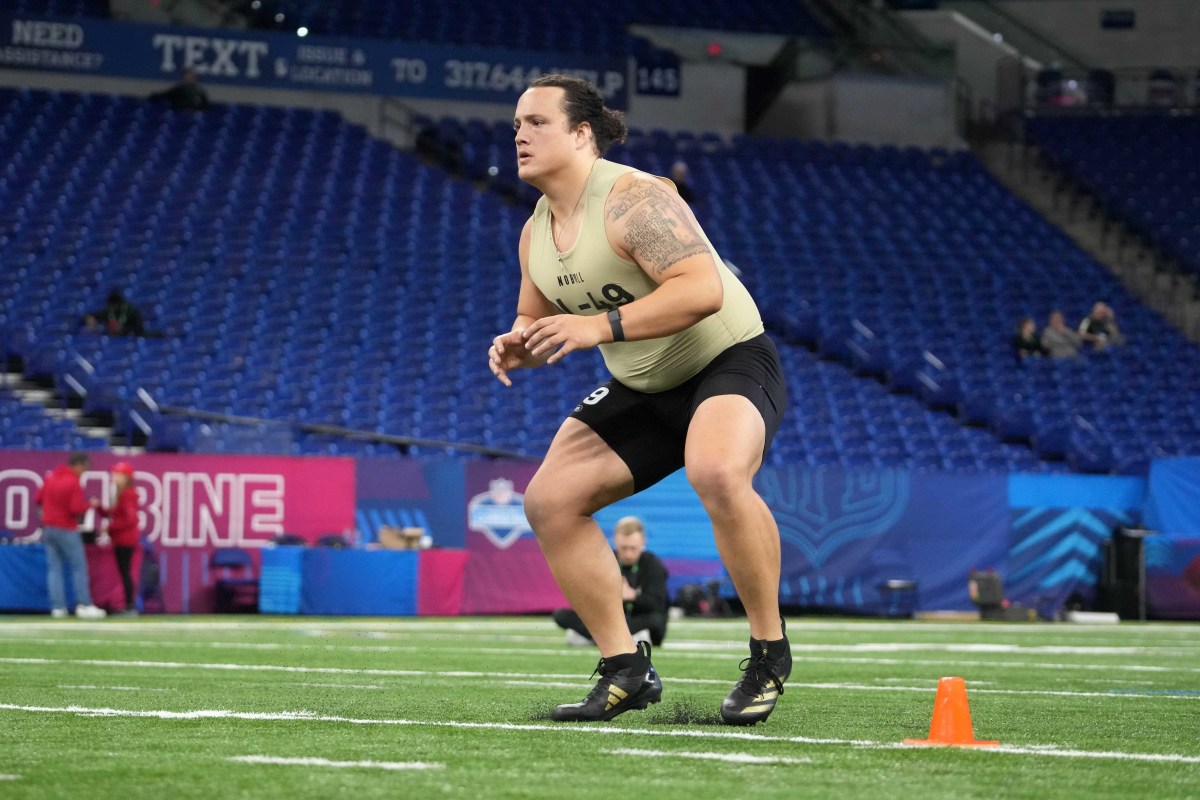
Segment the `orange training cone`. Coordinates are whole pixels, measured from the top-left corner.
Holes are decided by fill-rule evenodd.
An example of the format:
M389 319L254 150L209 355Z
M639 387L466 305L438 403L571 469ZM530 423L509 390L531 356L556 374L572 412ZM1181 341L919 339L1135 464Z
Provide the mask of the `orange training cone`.
M999 741L975 740L969 708L965 681L960 677L944 677L939 680L928 740L904 739L905 744L970 747L991 746L1000 745Z

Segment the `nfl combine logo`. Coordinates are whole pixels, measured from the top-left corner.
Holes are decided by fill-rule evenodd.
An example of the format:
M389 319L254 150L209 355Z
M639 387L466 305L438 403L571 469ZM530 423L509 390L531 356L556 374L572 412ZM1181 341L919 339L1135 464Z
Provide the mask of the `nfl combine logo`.
M532 531L523 511L523 495L513 491L513 481L505 479L497 479L490 482L488 491L472 497L468 503L468 529L484 534L498 549L507 549L523 535Z

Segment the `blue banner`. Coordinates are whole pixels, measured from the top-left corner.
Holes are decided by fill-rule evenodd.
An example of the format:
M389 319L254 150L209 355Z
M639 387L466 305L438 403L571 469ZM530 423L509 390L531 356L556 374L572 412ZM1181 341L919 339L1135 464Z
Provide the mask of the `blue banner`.
M628 96L625 58L571 53L551 53L451 45L415 44L394 41L307 37L273 32L155 26L115 22L101 19L60 20L0 16L0 67L173 81L183 68L193 68L202 82L276 89L298 89L420 98L513 104L531 80L544 73L559 72L585 78L598 85L610 107L626 109Z
M1152 463L1149 475L1145 518L1147 526L1165 535L1196 539L1200 537L1200 457L1157 460Z
M1001 567L1006 555L1009 514L1007 499L1007 476L959 476L913 473L902 470L812 470L801 468L764 468L755 483L779 523L783 563L780 595L782 603L882 614L894 600L884 586L890 580L916 581L919 609L971 608L967 592L967 572L972 568Z

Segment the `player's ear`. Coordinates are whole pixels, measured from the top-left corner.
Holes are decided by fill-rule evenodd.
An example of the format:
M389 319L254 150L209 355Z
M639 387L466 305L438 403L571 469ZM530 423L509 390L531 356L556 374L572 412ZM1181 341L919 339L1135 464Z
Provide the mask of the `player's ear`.
M577 147L588 146L594 146L595 140L593 131L589 122L585 121L579 124L575 130Z

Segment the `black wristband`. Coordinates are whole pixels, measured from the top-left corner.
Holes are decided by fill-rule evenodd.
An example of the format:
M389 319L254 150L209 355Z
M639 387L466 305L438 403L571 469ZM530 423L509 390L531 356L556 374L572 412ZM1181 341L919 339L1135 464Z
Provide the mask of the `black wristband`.
M613 338L613 342L620 342L625 340L622 324L620 310L618 309L613 309L608 312L607 316L612 330Z

